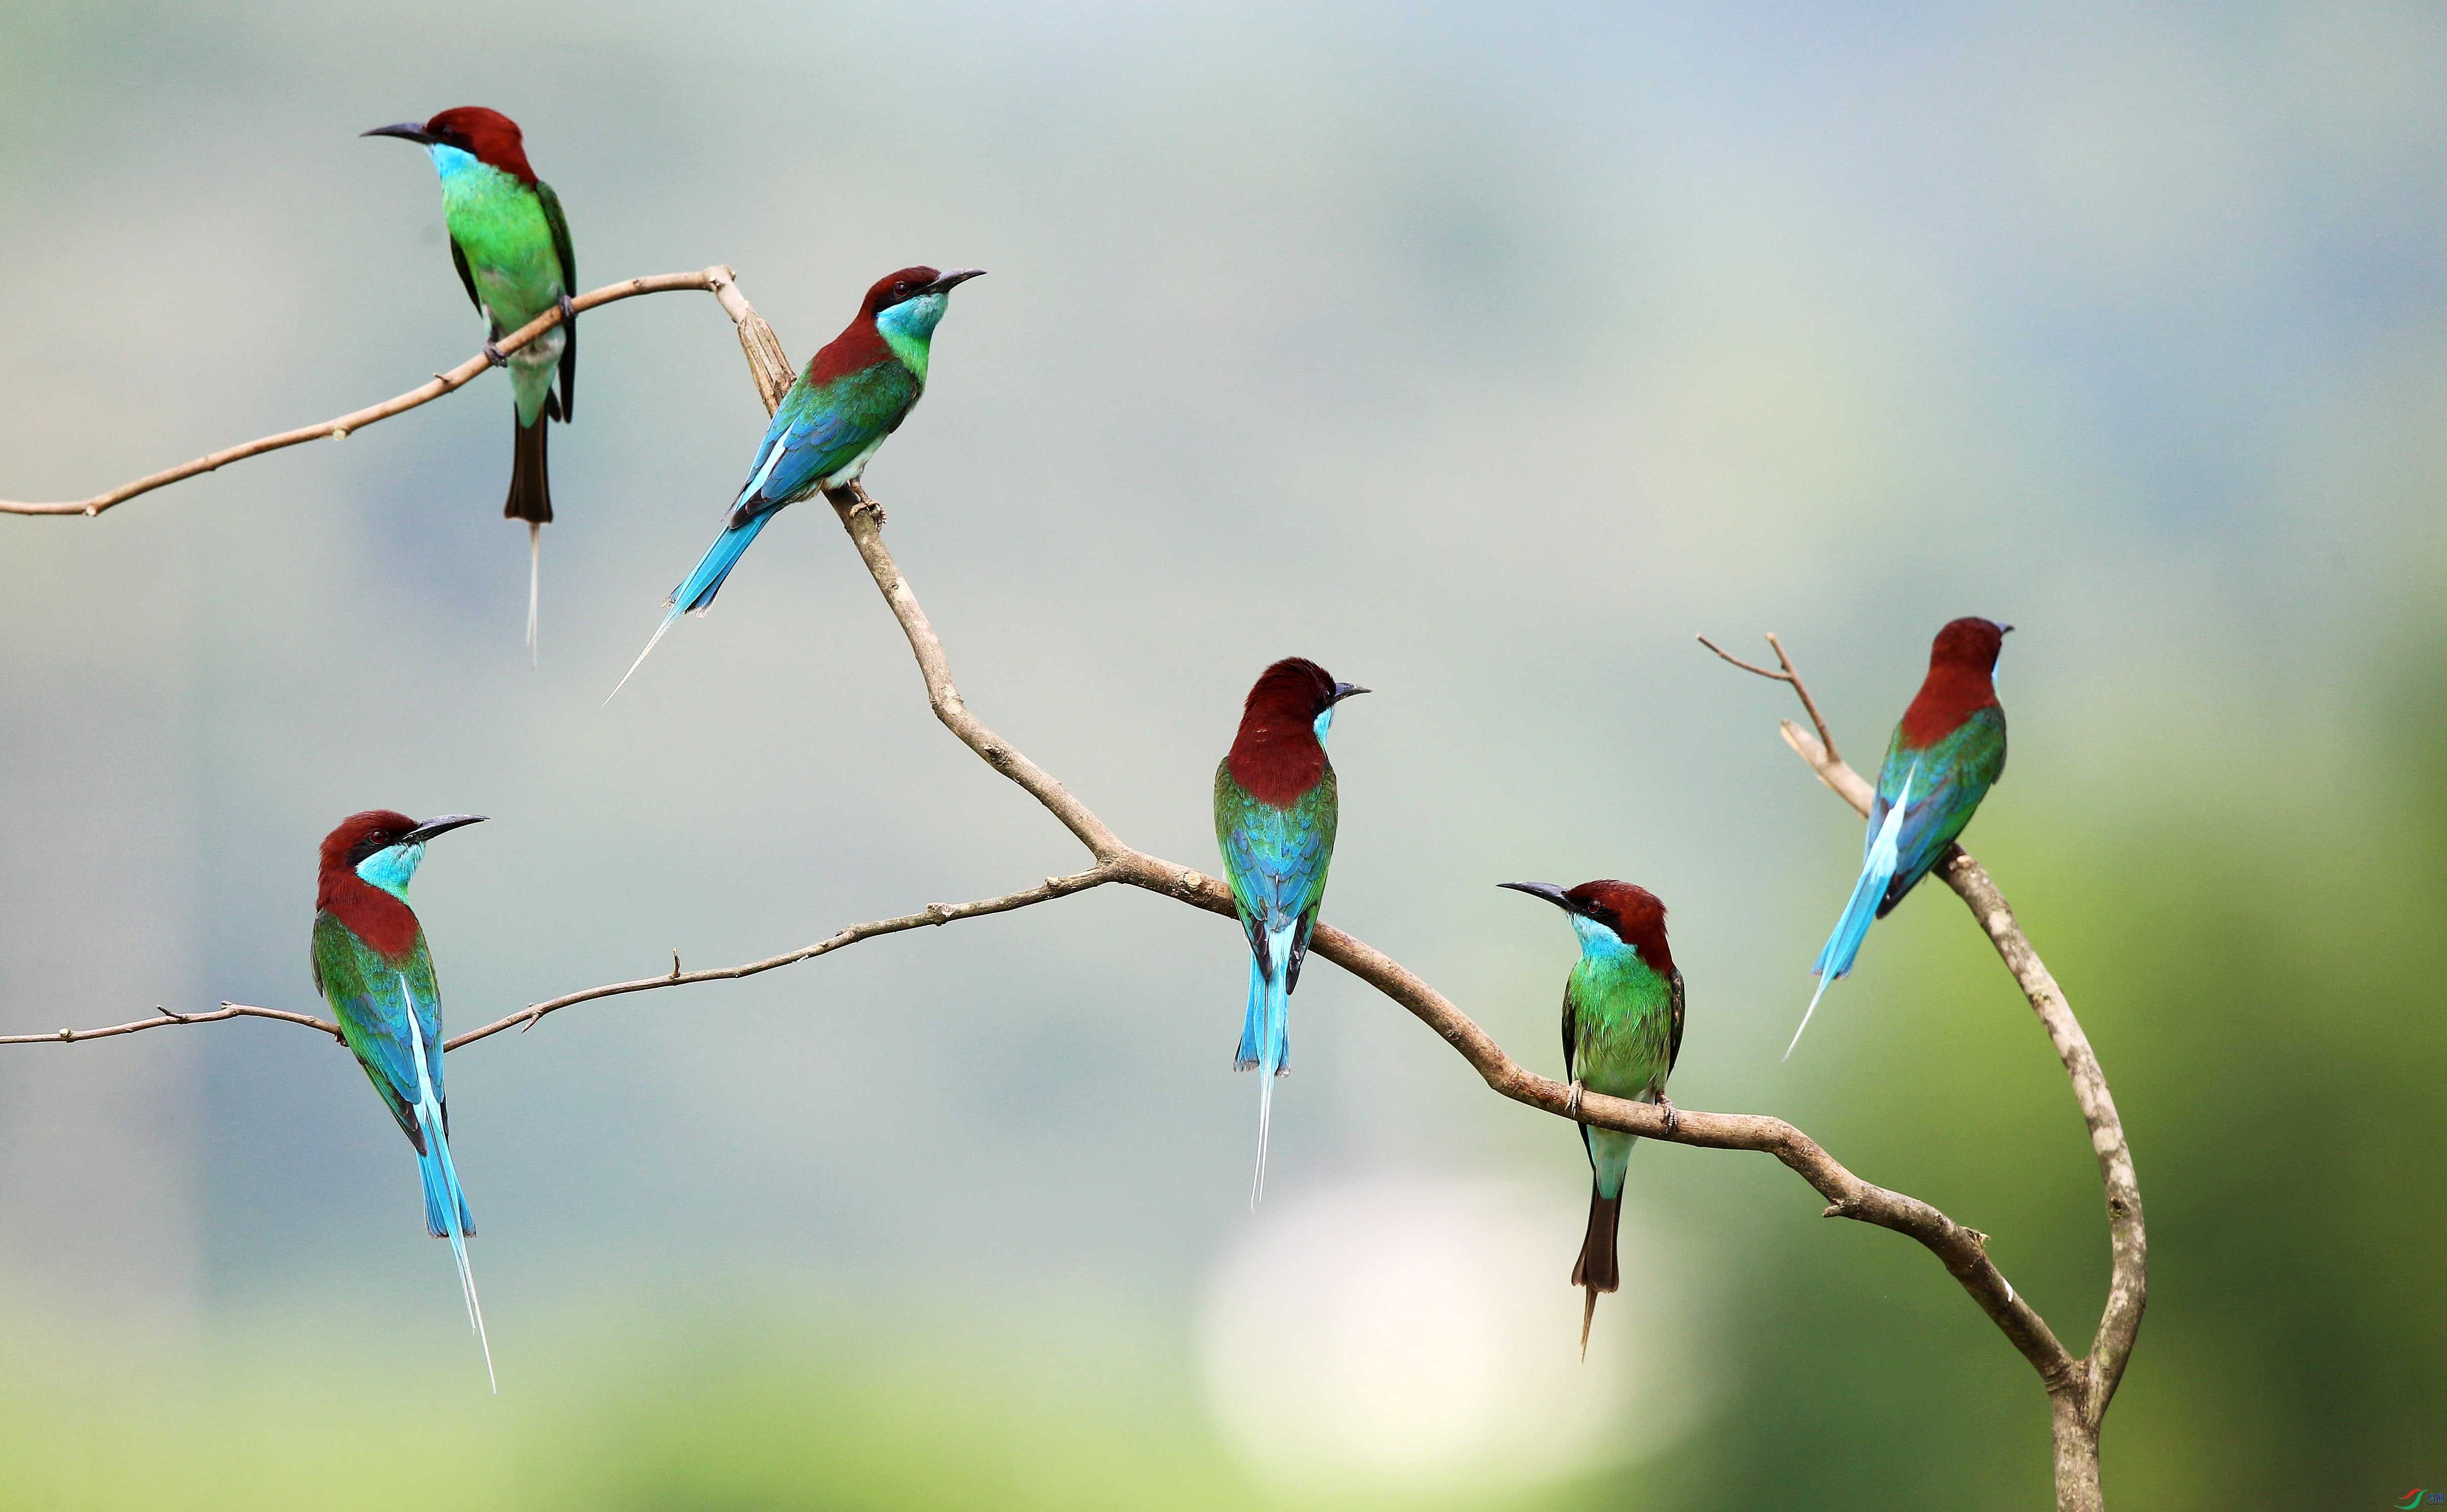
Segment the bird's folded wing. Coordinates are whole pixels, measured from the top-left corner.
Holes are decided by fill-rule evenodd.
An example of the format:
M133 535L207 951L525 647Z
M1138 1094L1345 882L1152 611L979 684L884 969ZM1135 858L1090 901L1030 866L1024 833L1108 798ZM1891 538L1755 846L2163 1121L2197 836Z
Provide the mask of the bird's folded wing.
M404 965L386 961L327 913L316 917L313 956L324 996L337 1017L346 1039L403 1126L414 1138L412 1106L419 1095L415 1050L408 1035L438 1023L436 992L429 956L420 944ZM439 1033L426 1032L427 1058L437 1098L442 1094ZM422 1022L411 1029L410 998Z
M1906 807L1897 841L1897 878L1917 879L1930 869L1969 822L2001 766L2003 734L2001 718L1993 708L1976 712L1962 727L1918 754L1912 800Z
M1321 895L1334 835L1332 806L1318 803L1314 794L1287 809L1249 801L1232 825L1223 848L1230 882L1246 917L1255 921L1269 917L1295 918L1314 909Z

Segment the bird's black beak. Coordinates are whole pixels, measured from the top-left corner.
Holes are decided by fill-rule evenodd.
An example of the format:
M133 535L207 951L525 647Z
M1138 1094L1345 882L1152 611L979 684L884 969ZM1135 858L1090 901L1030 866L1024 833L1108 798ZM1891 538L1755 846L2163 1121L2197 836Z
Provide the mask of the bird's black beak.
M2001 635L2010 633L2017 628L2010 624L2005 624L2000 626Z
M1554 884L1530 882L1508 882L1499 884L1500 887L1523 892L1542 898L1569 913L1577 914L1579 910L1565 889Z
M421 122L406 122L373 128L361 133L362 137L385 136L397 138L420 144L430 145L437 140Z
M1372 692L1372 689L1346 682L1337 682L1334 687L1330 702L1337 704L1348 697Z
M464 826L484 822L488 816L471 815L446 815L424 821L396 843L403 845L421 844L440 835Z
M946 293L960 284L976 277L984 275L986 269L963 269L942 274L921 292L927 293Z

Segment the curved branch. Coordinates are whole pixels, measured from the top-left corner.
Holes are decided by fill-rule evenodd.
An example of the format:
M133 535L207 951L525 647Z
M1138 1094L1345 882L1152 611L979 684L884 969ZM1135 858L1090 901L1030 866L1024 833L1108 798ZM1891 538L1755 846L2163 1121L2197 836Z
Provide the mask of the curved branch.
M2055 1398L2059 1506L2072 1508L2101 1506L2096 1450L2100 1426L2125 1371L2148 1300L2148 1243L2136 1171L2117 1109L2096 1054L2058 984L2023 933L2009 904L1981 864L1956 843L1935 869L1965 903L2009 971L2056 1049L2082 1114L2098 1166L2110 1228L2111 1264L2109 1294L2089 1355L2076 1363L2072 1378L2049 1386ZM1780 734L1830 788L1866 817L1873 794L1869 784L1834 753L1805 685L1777 645L1787 676L1742 663L1710 644L1709 649L1745 670L1793 684L1821 733L1818 739L1790 720L1780 722Z
M469 383L488 369L488 359L480 353L428 382L389 400L320 423L224 448L82 501L48 502L22 502L0 500L0 514L93 517L133 498L248 458L322 439L340 440L358 429L431 402ZM713 292L736 321L746 302L738 296L731 270L719 265L696 272L669 274L629 279L578 295L571 303L579 312L638 295L691 290ZM560 322L561 313L555 308L495 343L503 354L519 350ZM742 322L743 343L747 340L746 324Z
M2099 1168L2109 1218L2112 1254L2109 1296L2090 1356L2083 1363L2092 1382L2091 1423L2096 1424L2120 1383L2147 1302L2147 1238L2135 1168L2117 1109L2098 1061L2062 991L2020 928L2013 911L1982 866L1957 843L1935 869L1966 904L2021 990L2058 1055L2083 1116ZM1831 787L1866 817L1871 794L1869 784L1789 720L1781 725L1782 736Z
M1830 1200L1826 1215L1850 1218L1905 1234L1929 1249L2039 1371L2051 1392L2072 1383L2077 1367L2041 1317L2017 1293L1984 1252L1985 1237L1952 1220L1930 1204L1860 1180L1792 1125L1772 1117L1679 1111L1674 1119L1648 1104L1586 1093L1579 1121L1673 1143L1773 1154ZM1212 877L1128 846L1065 788L971 715L952 681L947 657L882 539L882 510L855 486L831 495L837 514L903 631L938 717L985 761L1031 794L1090 849L1114 879L1230 917L1234 907L1228 888ZM1462 1055L1492 1089L1514 1101L1569 1119L1569 1087L1523 1068L1463 1011L1394 958L1322 921L1315 927L1310 954L1332 961L1412 1012Z

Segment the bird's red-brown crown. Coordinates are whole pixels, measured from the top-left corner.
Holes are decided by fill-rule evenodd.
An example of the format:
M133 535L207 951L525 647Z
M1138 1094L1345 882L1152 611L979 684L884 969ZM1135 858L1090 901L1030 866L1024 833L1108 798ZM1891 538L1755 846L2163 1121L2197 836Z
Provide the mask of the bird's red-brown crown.
M1982 617L1967 616L1946 623L1933 640L1926 677L1901 722L1905 744L1917 748L1948 736L1975 712L1998 703L1992 674L2009 628Z
M443 144L452 146L531 185L538 180L523 150L522 130L517 123L498 111L479 106L464 106L444 110L427 120L425 129Z
M862 312L870 318L883 310L921 293L943 275L938 269L924 265L912 265L884 275L871 286L865 297Z
M1665 929L1666 907L1658 897L1641 886L1615 879L1597 879L1568 889L1565 894L1585 916L1610 929L1622 940L1637 949L1643 964L1662 974L1675 971Z
M1232 778L1259 800L1283 807L1297 801L1319 781L1326 764L1325 753L1315 733L1316 717L1336 703L1335 678L1314 662L1298 656L1276 661L1260 675L1245 698L1243 715L1227 759Z

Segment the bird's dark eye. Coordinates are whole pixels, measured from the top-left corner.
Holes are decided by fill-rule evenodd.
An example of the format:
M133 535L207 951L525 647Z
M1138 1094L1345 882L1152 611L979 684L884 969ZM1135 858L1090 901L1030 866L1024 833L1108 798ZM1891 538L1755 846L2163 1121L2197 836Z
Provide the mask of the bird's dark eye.
M894 287L894 292L899 294L907 294L910 291L911 286L906 280L897 281Z

